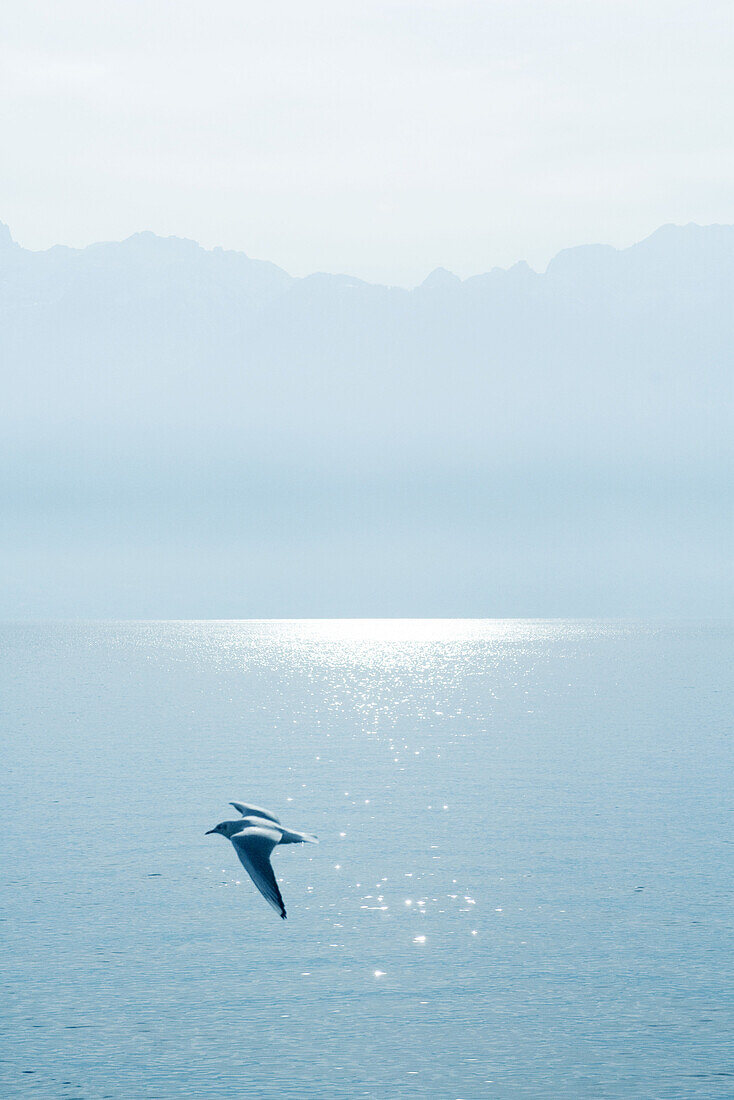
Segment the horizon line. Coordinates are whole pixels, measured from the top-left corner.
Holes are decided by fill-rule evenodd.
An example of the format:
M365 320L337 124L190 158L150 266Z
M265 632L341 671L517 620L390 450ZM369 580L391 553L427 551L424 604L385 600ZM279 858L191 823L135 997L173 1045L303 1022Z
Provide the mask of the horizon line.
M541 277L546 275L555 261L566 253L591 249L602 249L621 254L645 244L661 233L671 230L734 230L734 224L717 222L703 224L693 221L684 223L666 222L659 225L645 236L621 248L601 241L594 241L567 246L554 253L542 270L535 268L525 259L520 259L505 267L495 265L471 275L462 277L440 264L432 269L422 281L411 285L389 282L374 282L344 271L331 272L316 270L303 275L293 275L274 261L252 256L244 250L217 245L206 247L193 238L171 234L164 236L150 229L138 230L123 238L96 240L80 246L57 243L41 249L28 248L13 237L9 224L0 220L0 254L13 247L36 257L58 250L80 253L88 250L107 246L124 245L142 238L187 245L207 254L220 254L240 256L252 262L275 268L295 282L319 277L342 278L367 286L412 290L423 286L435 276L446 276L453 282L463 284L496 272L507 273L519 268Z

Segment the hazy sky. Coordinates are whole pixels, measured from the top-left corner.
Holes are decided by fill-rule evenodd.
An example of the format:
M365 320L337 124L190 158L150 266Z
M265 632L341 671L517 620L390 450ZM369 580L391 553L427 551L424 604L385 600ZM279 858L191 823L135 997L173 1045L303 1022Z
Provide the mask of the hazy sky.
M0 215L23 245L34 248L123 237L141 229L193 238L207 246L222 245L277 262L294 274L342 270L375 280L412 284L440 263L464 276L525 258L539 268L563 246L594 241L626 246L666 222L734 222L734 17L731 0L565 0L270 0L268 4L228 0L5 0L0 18L0 180Z

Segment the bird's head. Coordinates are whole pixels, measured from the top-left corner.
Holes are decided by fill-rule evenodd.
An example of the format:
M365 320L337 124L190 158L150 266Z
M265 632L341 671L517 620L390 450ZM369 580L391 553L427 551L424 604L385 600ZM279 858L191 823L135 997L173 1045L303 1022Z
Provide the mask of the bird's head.
M212 829L207 831L205 835L214 834L220 834L228 838L230 838L237 833L242 831L245 826L242 819L235 821L227 821L219 823Z

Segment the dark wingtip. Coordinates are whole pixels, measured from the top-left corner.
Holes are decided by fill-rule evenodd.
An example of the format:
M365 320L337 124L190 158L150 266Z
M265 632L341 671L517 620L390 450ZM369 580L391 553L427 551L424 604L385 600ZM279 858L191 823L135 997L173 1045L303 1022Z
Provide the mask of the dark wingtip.
M281 914L282 919L285 920L287 919L287 915L285 910L283 910L283 911Z

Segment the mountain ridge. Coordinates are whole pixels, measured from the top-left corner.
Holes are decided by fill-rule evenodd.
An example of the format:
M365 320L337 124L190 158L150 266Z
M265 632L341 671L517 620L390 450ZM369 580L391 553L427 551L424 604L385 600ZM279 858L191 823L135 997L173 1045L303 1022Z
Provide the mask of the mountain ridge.
M79 247L58 244L37 250L27 249L14 240L9 225L0 221L0 252L10 252L30 257L42 257L54 253L78 257L103 253L111 254L118 250L123 253L147 250L148 255L154 256L150 246L158 250L157 256L164 255L161 246L168 248L171 255L202 255L236 260L276 271L289 280L298 281L316 276L327 279L348 280L361 285L413 290L428 286L463 284L503 273L531 273L542 277L554 272L575 260L591 256L609 258L648 251L662 241L682 242L693 238L713 240L716 235L721 242L726 236L729 247L734 248L734 225L715 223L704 225L692 222L682 225L667 222L640 240L621 248L602 243L582 244L563 248L550 259L543 270L537 270L521 259L505 267L496 266L463 278L441 265L435 268L420 282L408 288L388 283L372 282L345 272L313 272L304 276L294 276L272 261L251 258L246 252L217 245L208 249L192 239L175 235L161 236L150 230L138 231L120 240L106 240Z
M731 516L734 512L734 226L668 226L626 250L594 245L561 251L541 274L522 263L462 280L438 269L412 289L368 283L351 276L316 273L301 279L247 255L144 234L79 250L27 252L0 231L0 352L4 393L0 409L0 498L6 538L0 549L0 615L57 614L156 617L599 614L718 612L731 606Z

